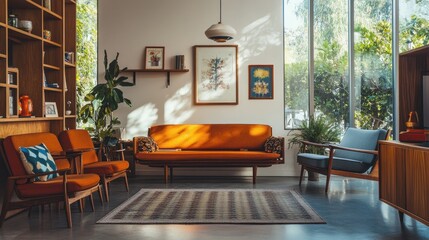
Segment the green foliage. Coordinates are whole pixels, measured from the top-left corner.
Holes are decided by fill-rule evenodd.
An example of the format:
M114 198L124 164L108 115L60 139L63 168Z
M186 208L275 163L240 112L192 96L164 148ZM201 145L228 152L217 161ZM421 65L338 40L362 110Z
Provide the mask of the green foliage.
M76 57L79 60L76 62L77 74L77 111L79 112L82 106L86 103L84 99L86 95L95 85L97 81L97 28L97 0L80 0L77 2L76 31L77 36L76 47L77 48ZM79 114L77 120L80 127L85 125Z
M108 64L107 53L105 49L104 54L105 77L106 83L100 83L93 87L89 93L85 97L86 104L81 108L79 114L84 124L90 122L93 127L86 128L92 133L94 137L101 141L107 137L111 137L114 132L113 127L120 124L119 118L113 115L113 112L118 109L120 103L124 103L131 107L131 101L123 96L123 93L119 86L125 87L132 86L133 84L125 81L129 78L118 75L127 68L120 70L118 62L119 53L117 53L116 58Z
M306 152L320 154L324 154L324 149L319 147L310 146L309 145L307 149L303 149L302 141L309 141L311 142L325 144L333 142L339 142L339 137L341 132L338 124L333 121L328 120L325 116L317 116L319 117L310 116L309 121L303 121L298 128L301 130L290 135L293 137L289 139L288 146L290 148L294 145L299 145L301 152L305 151Z

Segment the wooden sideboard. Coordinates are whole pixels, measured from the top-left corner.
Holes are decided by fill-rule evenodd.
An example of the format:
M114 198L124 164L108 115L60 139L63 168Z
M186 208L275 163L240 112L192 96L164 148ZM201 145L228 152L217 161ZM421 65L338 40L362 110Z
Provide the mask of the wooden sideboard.
M379 188L379 196L381 201L386 203L398 210L401 222L404 213L429 226L429 147L425 146L420 146L416 144L405 143L394 141L380 141L379 152L380 169Z

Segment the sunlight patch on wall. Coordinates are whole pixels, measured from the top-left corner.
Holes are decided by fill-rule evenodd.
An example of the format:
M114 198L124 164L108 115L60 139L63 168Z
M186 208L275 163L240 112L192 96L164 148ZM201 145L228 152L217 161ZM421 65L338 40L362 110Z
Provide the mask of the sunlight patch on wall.
M154 103L148 103L138 108L133 111L127 116L126 137L131 138L135 136L147 136L147 132L149 127L153 125L158 119L158 110Z
M243 28L240 39L237 40L237 44L239 45L241 50L239 56L239 62L242 63L247 62L248 59L253 57L258 56L266 50L270 45L277 46L282 45L282 33L278 31L273 23L273 19L270 15L266 15L266 16L259 18Z
M177 90L175 94L171 98L166 101L165 106L165 123L172 124L178 124L183 123L190 119L194 112L196 111L192 109L192 90L191 83L189 83Z

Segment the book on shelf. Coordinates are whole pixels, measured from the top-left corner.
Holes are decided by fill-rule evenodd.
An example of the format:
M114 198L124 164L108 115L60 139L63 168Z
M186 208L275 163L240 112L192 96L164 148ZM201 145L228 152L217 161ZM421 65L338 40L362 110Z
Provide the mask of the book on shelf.
M54 88L59 88L59 84L57 83L49 83L45 82L45 87Z
M176 63L175 68L180 70L184 69L184 55L176 55L176 58L175 56Z

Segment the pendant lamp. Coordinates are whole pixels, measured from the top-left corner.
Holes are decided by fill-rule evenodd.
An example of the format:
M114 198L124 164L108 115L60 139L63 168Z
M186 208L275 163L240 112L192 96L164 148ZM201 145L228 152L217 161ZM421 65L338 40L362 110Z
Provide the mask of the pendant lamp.
M218 23L216 24L211 25L205 32L205 34L208 38L217 42L225 42L232 39L236 34L236 30L230 26L225 24L222 24L222 0L220 0L220 19Z

